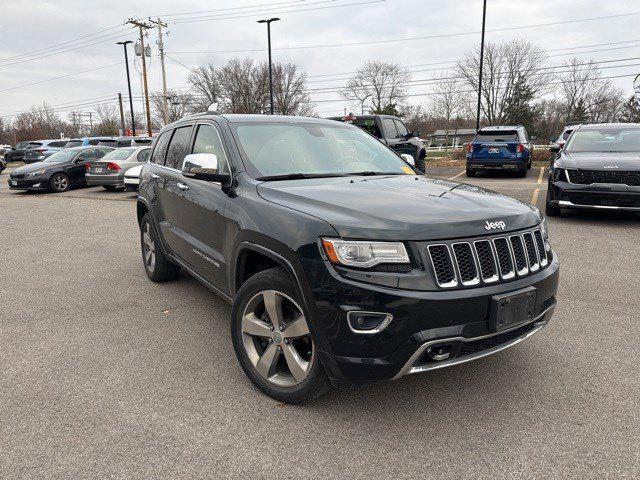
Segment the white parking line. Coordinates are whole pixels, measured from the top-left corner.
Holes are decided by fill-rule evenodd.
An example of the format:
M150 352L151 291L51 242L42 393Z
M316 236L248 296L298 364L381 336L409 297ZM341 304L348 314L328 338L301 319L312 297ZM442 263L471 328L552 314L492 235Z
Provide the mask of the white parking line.
M464 174L465 172L466 174L466 170L463 170L463 171L459 173L452 177L448 178L448 180L452 180L457 178Z

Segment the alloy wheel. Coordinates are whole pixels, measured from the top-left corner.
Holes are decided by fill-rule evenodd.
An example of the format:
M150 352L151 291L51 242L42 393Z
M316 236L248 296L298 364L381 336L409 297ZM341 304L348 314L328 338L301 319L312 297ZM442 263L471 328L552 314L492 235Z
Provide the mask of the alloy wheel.
M53 183L55 191L64 191L68 189L69 183L68 178L63 175L56 175L53 179Z
M302 308L292 298L281 292L274 290L265 290L252 297L247 304L243 312L241 328L243 345L248 358L260 376L273 384L284 387L293 387L304 381L310 373L315 354L315 349Z
M155 267L156 257L155 244L151 236L149 223L145 223L144 230L142 235L143 253L144 261L146 266L150 272L153 272Z

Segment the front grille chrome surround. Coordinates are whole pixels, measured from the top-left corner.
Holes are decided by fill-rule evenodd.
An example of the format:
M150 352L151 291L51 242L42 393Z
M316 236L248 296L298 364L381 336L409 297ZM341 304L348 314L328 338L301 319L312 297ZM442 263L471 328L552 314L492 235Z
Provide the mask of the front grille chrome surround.
M504 235L497 234L484 238L464 240L455 240L426 245L426 249L437 284L441 289L466 288L515 280L536 273L549 265L550 260L540 228L535 228Z

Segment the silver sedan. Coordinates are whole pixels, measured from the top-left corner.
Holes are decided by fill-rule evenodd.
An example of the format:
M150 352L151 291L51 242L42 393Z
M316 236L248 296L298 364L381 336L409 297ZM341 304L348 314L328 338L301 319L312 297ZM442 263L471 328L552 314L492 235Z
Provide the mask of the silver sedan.
M106 155L99 161L94 163L89 167L85 177L87 185L92 186L100 186L109 191L114 191L125 187L124 180L125 172L134 167L144 164L148 159L151 151L151 147L125 147L113 151Z

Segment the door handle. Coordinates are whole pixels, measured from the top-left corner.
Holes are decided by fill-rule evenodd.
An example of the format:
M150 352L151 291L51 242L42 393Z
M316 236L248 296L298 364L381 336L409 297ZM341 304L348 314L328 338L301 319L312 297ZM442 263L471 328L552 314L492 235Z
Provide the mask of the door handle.
M160 177L160 175L153 173L150 174L151 178L155 179L159 179Z
M179 183L176 184L179 189L185 191L189 189L189 187L185 184L177 182Z

